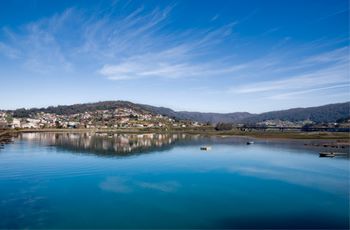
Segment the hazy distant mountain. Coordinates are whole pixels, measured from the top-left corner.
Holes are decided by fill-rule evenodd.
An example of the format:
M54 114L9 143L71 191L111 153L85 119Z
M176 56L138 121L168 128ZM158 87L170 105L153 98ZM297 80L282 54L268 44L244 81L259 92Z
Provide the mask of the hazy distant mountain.
M109 110L123 107L132 108L135 110L149 112L163 115L180 120L190 120L202 122L208 122L214 124L219 122L228 123L253 123L266 120L272 120L276 119L281 120L297 121L310 119L315 122L334 122L339 119L349 117L350 113L350 102L331 104L322 106L305 108L297 108L285 110L268 112L259 114L253 114L246 112L222 113L204 113L198 112L176 111L168 108L151 106L150 105L138 104L126 101L106 101L102 102L79 104L64 106L53 106L45 108L19 109L13 111L15 117L26 117L30 114L41 112L61 114L70 114L81 113L89 111L104 110Z
M164 115L169 117L173 117L180 120L191 120L201 122L208 122L214 124L220 122L229 123L233 123L238 122L246 118L248 118L254 116L254 115L247 112L224 113L209 113L195 112L179 111L175 111L171 109L162 107L158 107L147 105L140 105L144 108L155 113Z
M148 105L141 105L146 109L154 112L160 114L180 119L195 120L193 121L216 123L220 122L227 123L254 123L266 120L281 120L296 121L311 120L315 122L334 122L339 119L345 118L350 116L350 102L331 104L317 107L299 108L277 111L268 112L259 114L253 114L246 112L224 113L211 113L191 112L181 111L177 112L167 108L150 106Z
M248 123L255 123L260 121L269 120L276 120L274 119L293 121L300 121L309 119L315 122L334 122L345 117L349 117L350 113L350 102L346 102L344 103L330 104L322 106L315 107L301 108L296 108L285 110L268 112L249 117L241 120L241 122Z

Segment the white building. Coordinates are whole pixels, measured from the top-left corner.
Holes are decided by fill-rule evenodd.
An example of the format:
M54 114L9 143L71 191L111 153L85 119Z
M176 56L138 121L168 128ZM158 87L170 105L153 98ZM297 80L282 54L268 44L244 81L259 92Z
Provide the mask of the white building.
M14 128L21 128L21 120L17 118L13 118L12 124L11 127Z

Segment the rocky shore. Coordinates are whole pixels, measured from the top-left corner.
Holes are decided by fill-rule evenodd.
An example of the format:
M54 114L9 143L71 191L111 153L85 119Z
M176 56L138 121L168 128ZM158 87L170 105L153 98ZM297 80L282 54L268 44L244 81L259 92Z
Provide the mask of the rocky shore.
M0 131L0 148L1 148L6 144L11 143L13 138L14 137L18 135L16 132L8 131Z

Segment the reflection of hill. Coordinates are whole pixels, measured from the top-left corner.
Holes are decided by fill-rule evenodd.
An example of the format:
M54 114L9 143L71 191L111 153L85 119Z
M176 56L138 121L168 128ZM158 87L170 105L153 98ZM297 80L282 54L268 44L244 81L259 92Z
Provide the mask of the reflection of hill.
M148 152L166 150L172 148L173 145L181 140L192 139L184 134L116 134L112 135L84 133L25 133L20 136L20 139L38 142L43 145L52 146L73 151L90 153L102 156L127 156L140 154Z
M263 146L267 146L277 148L287 148L296 152L301 151L315 154L321 151L334 151L334 149L324 148L322 144L327 143L326 139L322 141L314 140L262 140L254 139L255 144L249 147L245 144L253 139L246 137L230 137L208 136L198 135L176 134L116 134L112 135L87 133L23 133L19 135L19 139L36 143L46 146L53 146L63 150L69 150L73 152L92 154L104 157L123 157L142 154L157 151L163 151L171 149L175 146L212 145L220 144L227 145L236 145L247 146L247 148L251 148L256 145ZM342 149L336 149L337 152L349 152L349 147Z

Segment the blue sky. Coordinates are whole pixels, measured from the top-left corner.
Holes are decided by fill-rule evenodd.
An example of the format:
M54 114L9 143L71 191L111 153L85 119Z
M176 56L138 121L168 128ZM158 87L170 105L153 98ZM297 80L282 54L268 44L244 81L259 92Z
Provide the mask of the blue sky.
M129 100L133 102L169 107L176 110L212 112L233 112L237 111L260 112L297 107L315 106L330 103L349 101L349 1L332 0L324 1L301 0L211 1L190 0L178 1L34 1L0 1L0 108L5 109L40 107L52 105L81 103L108 100Z

